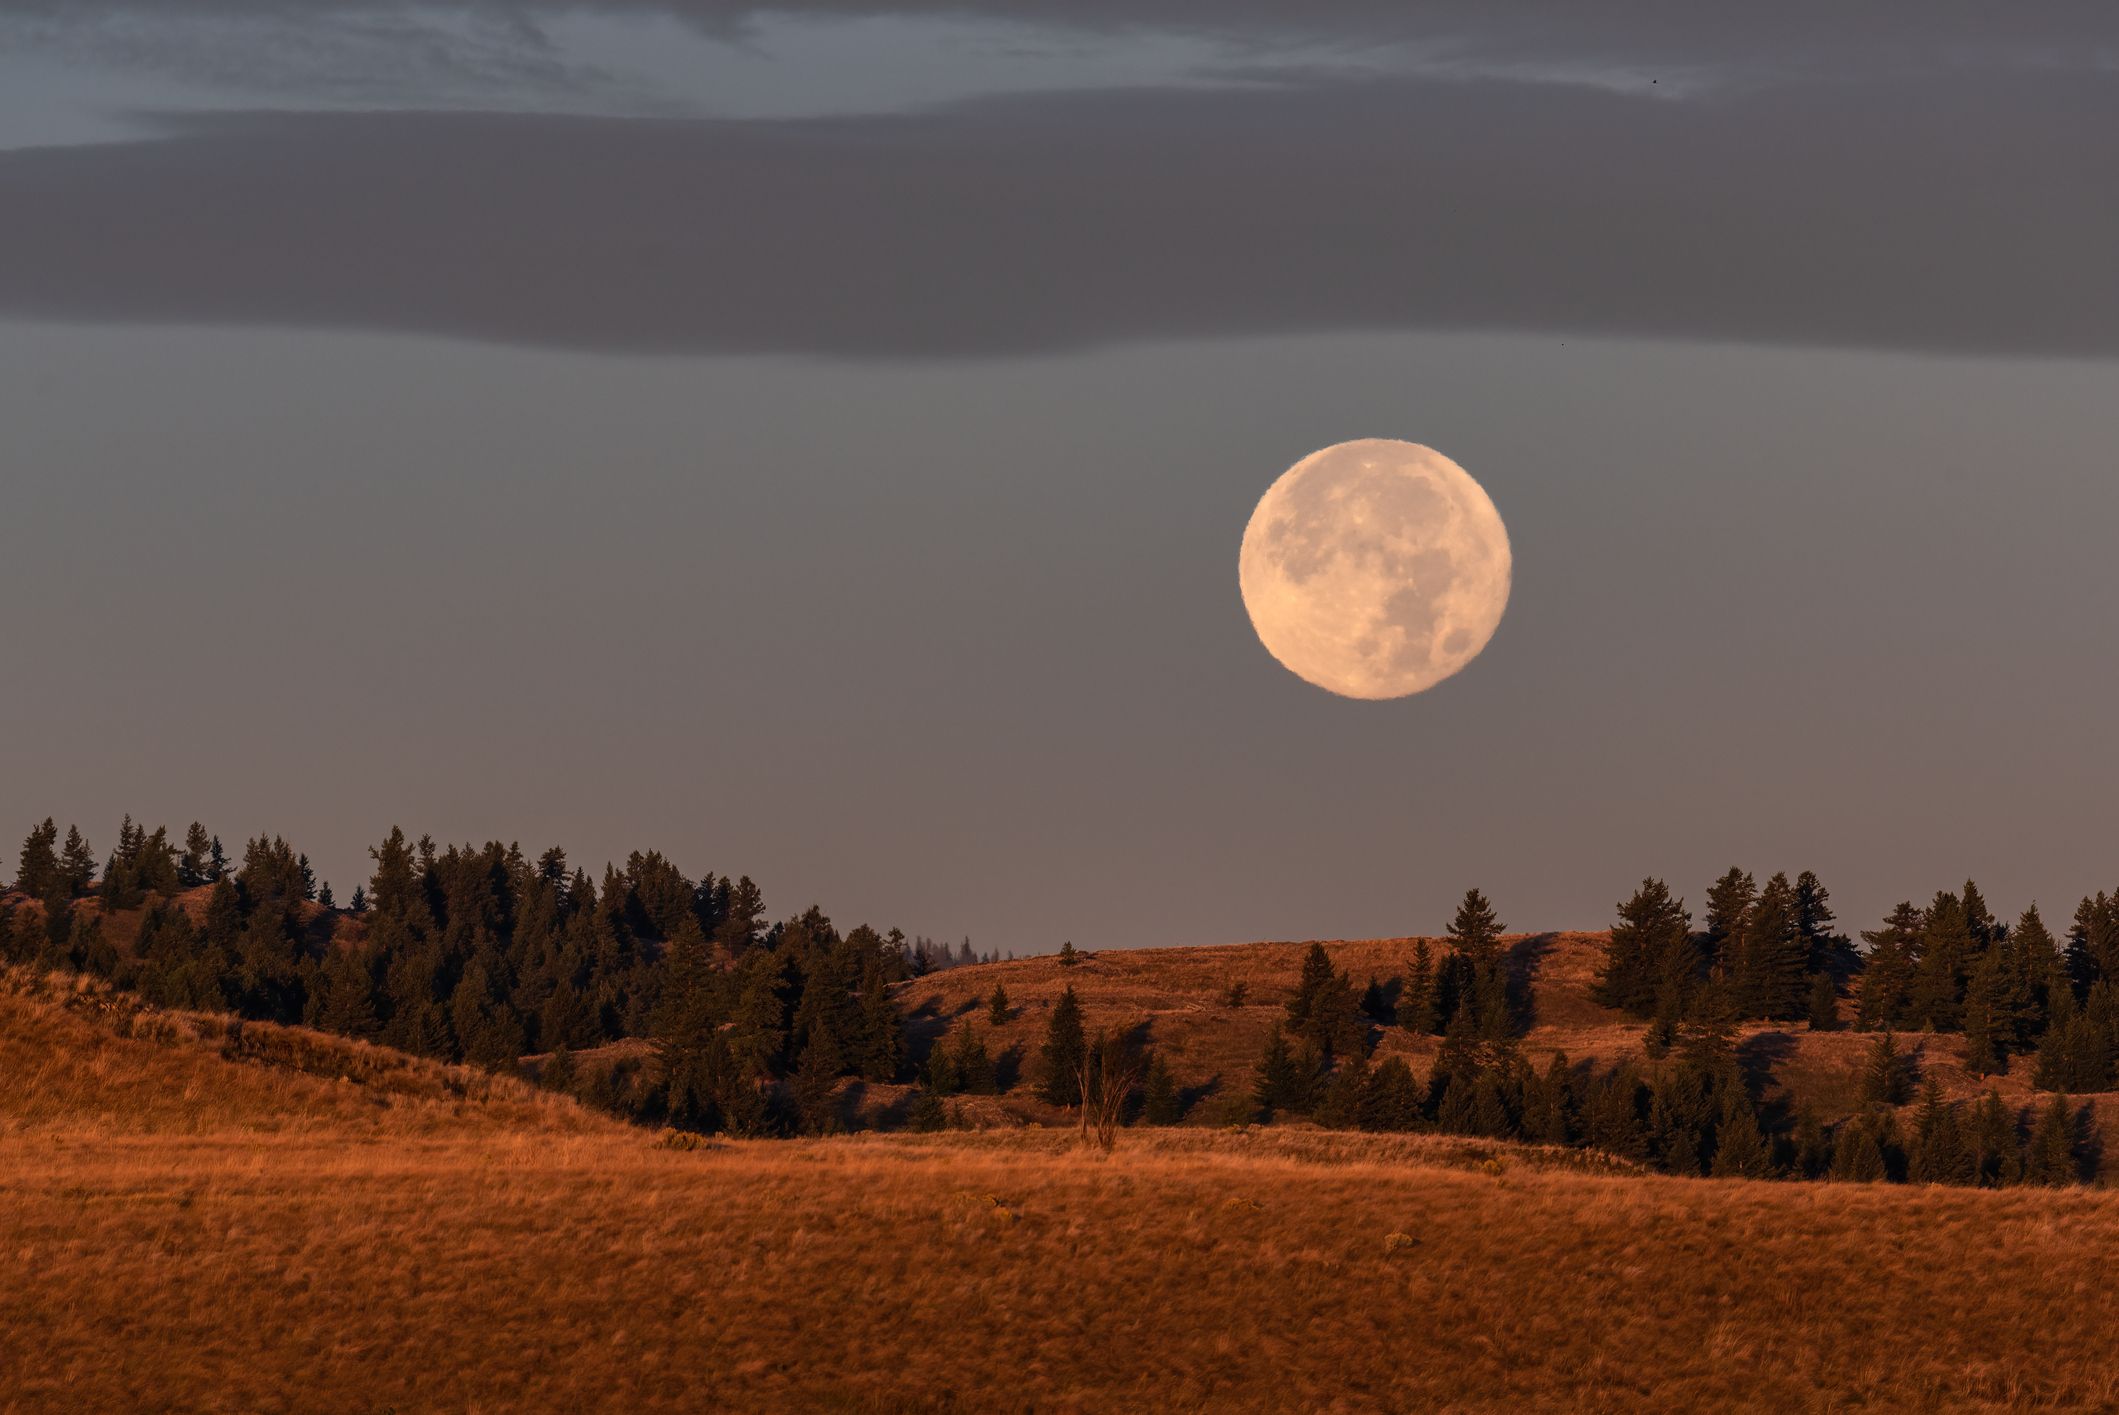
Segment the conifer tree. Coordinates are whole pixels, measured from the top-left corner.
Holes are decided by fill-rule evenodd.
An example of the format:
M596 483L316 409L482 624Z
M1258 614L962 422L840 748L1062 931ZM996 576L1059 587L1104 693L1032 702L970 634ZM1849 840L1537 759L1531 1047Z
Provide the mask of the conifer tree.
M1813 976L1808 1011L1808 1025L1811 1032L1837 1031L1839 1027L1839 1011L1838 990L1831 973L1820 971Z
M1965 984L1976 945L1961 898L1945 891L1938 893L1924 916L1919 958L1914 968L1906 1006L1912 1022L1939 1030L1955 1030L1960 1024Z
M1638 1075L1629 1064L1623 1063L1611 1073L1591 1086L1583 1124L1589 1143L1595 1148L1624 1159L1647 1160L1651 1150L1649 1133L1642 1113L1643 1088Z
M1161 1127L1178 1124L1183 1112L1182 1099L1171 1071L1158 1053L1151 1059L1144 1082L1142 1119L1148 1125Z
M545 1089L560 1093L571 1093L577 1078L577 1066L571 1052L563 1041L549 1054L539 1070L537 1079L540 1086Z
M1805 870L1798 876L1794 886L1797 929L1807 948L1806 968L1811 971L1831 971L1846 955L1848 940L1834 931L1836 920L1829 901L1829 894L1814 871Z
M1003 984L996 982L995 988L990 1000L988 1009L989 1021L996 1026L1005 1024L1012 1016L1009 999Z
M957 1030L951 1058L957 1085L965 1093L976 1095L993 1095L998 1088L994 1061L976 1027L967 1022Z
M2074 1112L2065 1094L2055 1093L2049 1101L2031 1135L2024 1167L2024 1182L2045 1186L2063 1186L2078 1183L2081 1178L2076 1153L2076 1122Z
M1863 932L1862 937L1871 947L1862 975L1857 1012L1857 1024L1864 1030L1890 1029L1905 1024L1913 972L1924 926L1922 912L1909 901L1900 902L1879 929Z
M901 1024L897 1009L890 997L881 962L872 959L864 975L859 999L860 1013L860 1032L858 1062L860 1074L870 1081L889 1082L896 1079L902 1060Z
M1275 1111L1297 1104L1302 1089L1283 1029L1277 1023L1271 1031L1257 1070L1252 1093L1253 1102L1269 1120Z
M1081 1069L1086 1056L1086 1042L1079 1000L1070 984L1049 1017L1040 1054L1043 1078L1039 1094L1047 1103L1060 1106L1073 1106L1081 1103Z
M2014 1041L2004 957L1999 949L1987 949L1971 970L1960 1020L1966 1039L1966 1069L1976 1078L2005 1072L2007 1055Z
M1394 1133L1413 1130L1423 1122L1422 1090L1410 1067L1402 1057L1393 1056L1385 1059L1370 1072L1366 1089L1359 1103L1358 1124L1365 1131Z
M1895 1106L1907 1100L1910 1082L1906 1060L1899 1051L1893 1033L1885 1032L1880 1035L1869 1051L1864 1068L1862 1082L1862 1100L1872 1105Z
M1402 1028L1417 1035L1430 1035L1439 1031L1441 1024L1437 979L1431 951L1425 939L1415 940L1413 958L1398 1002L1397 1021Z
M1619 906L1619 920L1612 930L1604 966L1598 975L1593 996L1598 1002L1640 1016L1649 1016L1656 1007L1659 981L1668 973L1667 962L1673 953L1690 947L1690 919L1681 900L1673 899L1662 880L1646 879L1632 897Z
M364 1039L373 1037L380 1031L380 1017L376 1006L374 978L360 949L342 947L333 949L325 968L322 1005L316 1023L322 1029L343 1035Z
M1499 962L1499 946L1503 928L1491 904L1477 888L1468 890L1445 932L1455 948L1471 959L1475 966L1491 965Z
M1706 964L1726 970L1741 955L1757 898L1757 886L1749 873L1732 865L1710 888L1706 897L1703 944Z
M178 862L179 882L186 888L195 888L212 882L208 875L208 859L210 848L210 837L201 822L194 821L187 830L183 849Z
M1320 994L1329 988L1338 976L1322 943L1313 942L1306 952L1295 992L1286 1007L1288 1021L1298 1028L1309 1022L1314 1003Z
M1874 1129L1860 1117L1852 1117L1842 1123L1835 1141L1829 1178L1842 1182L1883 1182L1888 1176L1884 1155Z
M1064 942L1057 958L1058 963L1061 967L1070 968L1077 966L1081 960L1081 956L1070 940Z
M1759 1128L1755 1110L1740 1083L1723 1087L1721 1111L1714 1129L1715 1152L1710 1172L1715 1176L1758 1179L1771 1177L1773 1170L1771 1153Z
M1806 1102L1798 1106L1791 1141L1791 1172L1798 1179L1815 1179L1824 1175L1831 1164L1833 1147L1814 1108Z
M54 820L49 817L29 832L21 849L15 883L15 888L29 897L42 900L51 896L65 881L58 854L58 834Z
M2119 980L2119 894L2108 895L2100 890L2095 896L2084 896L2077 909L2067 938L2066 961L2070 976L2083 987L2099 979Z
M1353 1129L1358 1125L1360 1103L1368 1085L1370 1073L1366 1058L1357 1052L1341 1061L1330 1075L1313 1115L1318 1124L1330 1129Z
M2064 964L2058 944L2043 921L2035 903L2024 910L2006 940L2007 987L2005 1020L2010 1032L2009 1050L2013 1053L2028 1050L2045 1029L2050 991L2064 973Z
M1749 925L1728 971L1734 1000L1741 1016L1786 1019L1802 1015L1807 996L1809 946L1800 933L1794 889L1784 874L1775 873L1761 890Z
M1908 1156L1908 1183L1968 1185L1976 1180L1973 1159L1952 1107L1943 1101L1939 1088L1931 1079L1923 1088L1921 1108L1916 1119L1914 1140Z
M94 880L95 870L95 858L93 850L77 828L70 826L59 859L59 875L73 897L80 897L88 893Z
M1522 1125L1525 1139L1541 1144L1566 1145L1573 1141L1575 1134L1574 1104L1572 1074L1565 1054L1556 1052L1549 1061L1547 1069L1527 1090Z
M2020 1151L2017 1143L2015 1123L1995 1091L1990 1089L1974 1109L1972 1124L1966 1136L1967 1156L1974 1182L1984 1187L1998 1187L2016 1182L2020 1177Z

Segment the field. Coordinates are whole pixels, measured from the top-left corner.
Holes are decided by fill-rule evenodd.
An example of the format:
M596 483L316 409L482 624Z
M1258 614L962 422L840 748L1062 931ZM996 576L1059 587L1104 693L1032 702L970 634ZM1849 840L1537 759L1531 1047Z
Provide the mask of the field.
M150 1013L96 992L15 978L0 1006L0 1408L209 1410L562 1409L1139 1410L2106 1408L2119 1401L2119 1355L2109 1341L2108 1254L2119 1249L2119 1196L2105 1191L1997 1191L1685 1181L1627 1172L1565 1153L1431 1137L1342 1137L1307 1129L1130 1131L1107 1158L1039 1129L785 1142L689 1142L614 1124L522 1085L301 1033Z

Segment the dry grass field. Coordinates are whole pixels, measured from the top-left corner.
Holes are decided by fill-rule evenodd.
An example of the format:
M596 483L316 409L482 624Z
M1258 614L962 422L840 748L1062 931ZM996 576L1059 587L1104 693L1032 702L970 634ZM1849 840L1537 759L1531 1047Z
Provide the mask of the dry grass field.
M1618 1170L1574 1154L1432 1137L1337 1136L1309 1129L1130 1131L1108 1158L1042 1130L673 1145L521 1086L297 1032L142 1012L121 999L14 979L0 998L0 1410L907 1410L2100 1409L2119 1403L2119 1353L2110 1342L2109 1254L2119 1250L2119 1195L2101 1191L1980 1191L1677 1180Z

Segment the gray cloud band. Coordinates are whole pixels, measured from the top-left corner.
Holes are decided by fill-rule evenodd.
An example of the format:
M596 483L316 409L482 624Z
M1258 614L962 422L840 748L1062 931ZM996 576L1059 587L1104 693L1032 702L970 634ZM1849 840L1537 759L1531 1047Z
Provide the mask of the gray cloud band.
M2119 81L2097 76L1990 75L1977 82L1925 80L1752 90L1679 103L1508 83L1365 83L1306 88L1080 94L986 101L900 117L739 122L401 114L236 116L178 123L160 140L0 154L0 312L60 319L200 322L410 331L506 342L613 350L787 352L861 357L995 355L1087 347L1131 340L1353 329L1481 328L2029 354L2119 354L2119 183Z

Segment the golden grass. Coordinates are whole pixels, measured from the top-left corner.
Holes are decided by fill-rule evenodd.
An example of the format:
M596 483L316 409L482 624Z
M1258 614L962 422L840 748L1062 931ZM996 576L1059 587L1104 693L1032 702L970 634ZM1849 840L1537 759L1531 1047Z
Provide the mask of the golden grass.
M95 988L16 973L0 989L0 1410L940 1410L2093 1409L2119 1404L2119 1353L2109 1341L2108 1254L2119 1249L2119 1195L2098 1191L1978 1191L1672 1180L1602 1164L1593 1156L1445 1137L1339 1135L1307 1127L1129 1132L1106 1158L1045 1130L674 1145L521 1086L291 1029L266 1029L231 1049L222 1020L152 1013Z
M18 1133L0 1139L0 1354L15 1408L225 1410L521 1409L1178 1410L2100 1408L2119 1400L2119 1356L2109 1341L2105 1267L2119 1240L2119 1195L1719 1183L1460 1165L1370 1141L1352 1155L1291 1153L1274 1134L1127 1136L1116 1156L1098 1159L1043 1131L1002 1136L880 1137L663 1149L642 1133L416 1139L353 1146L319 1135L262 1136L242 1142L153 1135L45 1144Z

